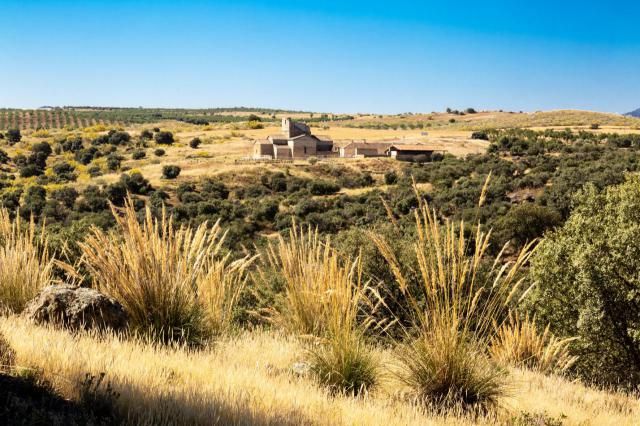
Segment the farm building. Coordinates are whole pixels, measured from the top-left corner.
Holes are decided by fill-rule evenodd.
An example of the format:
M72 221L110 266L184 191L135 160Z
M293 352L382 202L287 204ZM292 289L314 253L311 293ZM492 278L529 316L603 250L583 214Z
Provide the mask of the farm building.
M362 142L352 142L343 147L340 148L340 157L344 158L363 157L382 157L387 155L386 151L394 144L391 142L368 142L364 141Z
M311 156L318 156L320 157L333 155L333 141L326 137L313 135L307 125L286 118L282 120L282 133L277 135L268 136L267 139L254 141L253 156L254 159L286 159L305 158Z
M402 160L411 161L420 156L424 156L430 161L436 153L443 155L446 152L444 148L440 146L421 144L392 144L386 151L387 155L398 160Z

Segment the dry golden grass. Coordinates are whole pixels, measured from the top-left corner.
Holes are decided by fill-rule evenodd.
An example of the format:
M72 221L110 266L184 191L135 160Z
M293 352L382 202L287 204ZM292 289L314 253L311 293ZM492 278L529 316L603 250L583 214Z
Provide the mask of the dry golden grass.
M106 233L95 227L85 241L81 243L82 261L93 278L96 287L120 301L129 313L132 326L139 331L150 332L164 341L184 338L190 341L197 341L211 333L217 334L229 328L240 293L246 282L246 270L254 258L246 257L231 263L229 254L222 256L222 247L225 236L218 223L209 229L206 222L195 229L185 227L175 228L172 219L163 211L160 219L153 219L150 208L146 208L143 224L139 223L130 198L122 211L112 208L121 236Z
M342 260L331 246L330 242L322 240L318 232L299 228L294 223L287 241L280 235L276 241L269 244L266 257L270 266L281 274L285 283L284 293L285 297L284 309L280 312L273 312L274 321L294 333L304 335L324 336L354 330L356 326L356 319L360 305L365 302L366 287L362 281L362 271L361 264L358 260L351 262Z
M564 372L576 362L577 358L569 353L569 343L575 339L570 338L564 339L559 339L552 334L548 325L541 333L535 322L535 318L531 319L528 315L523 318L516 314L512 314L509 321L499 328L490 345L490 353L492 357L502 363L536 370L547 373L558 372Z
M52 283L53 279L54 259L49 255L44 228L36 228L35 222L31 221L24 227L19 215L14 221L10 217L9 212L5 209L0 209L0 306L15 312L22 312L27 302L34 298L40 289Z
M417 290L413 288L389 243L377 234L370 233L371 238L387 261L413 317L414 325L406 330L407 344L400 344L398 355L400 363L399 378L411 388L419 399L429 404L441 407L459 406L466 409L486 409L496 405L506 393L506 376L503 370L496 367L487 355L487 349L500 324L500 319L507 310L507 306L520 286L519 272L532 254L532 244L525 246L513 262L504 262L500 252L484 274L481 269L486 261L490 235L477 224L473 241L464 236L464 223L456 224L447 219L441 222L436 214L422 198L414 183L414 190L420 204L415 214L417 236L414 245L420 280ZM489 175L480 195L479 205L482 205L489 182Z
M545 412L554 417L566 416L565 425L634 425L640 413L640 401L630 396L591 389L562 379L514 369L511 376L511 396L495 415L473 419L454 415L436 416L398 398L402 390L396 382L386 380L376 392L361 398L332 396L310 378L297 376L291 373L291 365L298 360L305 349L294 339L275 334L257 331L221 341L213 348L195 352L179 348L157 347L138 341L128 341L113 337L94 338L88 335L72 335L62 331L37 327L15 317L0 318L0 331L16 353L16 364L20 367L41 370L46 378L68 398L77 398L86 373L97 375L105 371L106 378L121 395L116 401L117 410L135 424L302 424L325 425L469 425L512 424L511 419L522 411L533 413ZM382 357L388 357L389 353L378 353Z

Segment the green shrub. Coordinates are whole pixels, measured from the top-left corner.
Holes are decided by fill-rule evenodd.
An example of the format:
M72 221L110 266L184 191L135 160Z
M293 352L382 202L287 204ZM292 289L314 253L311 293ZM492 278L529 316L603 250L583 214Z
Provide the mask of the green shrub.
M636 386L640 383L640 266L638 262L640 253L640 179L631 176L626 183L599 191L592 185L587 185L575 200L575 208L562 228L548 235L540 245L532 262L531 277L534 284L532 309L543 322L549 323L554 334L561 336L578 336L578 340L572 342L572 349L579 358L575 365L575 372L589 380L605 384Z
M132 158L133 160L137 160L142 159L146 157L146 152L143 150L137 150L132 153Z
M9 143L12 144L16 143L21 141L22 137L21 133L19 129L9 129L6 133L6 138Z
M170 145L174 143L174 137L172 133L167 131L160 131L155 134L154 138L157 144L159 144Z
M396 172L394 171L389 171L384 174L384 181L386 185L392 185L397 183L398 177Z
M180 167L176 165L164 165L162 169L162 177L165 179L174 179L178 177L181 171Z
M189 143L189 146L193 149L197 149L201 144L202 143L201 139L196 137L197 138L193 138Z
M154 150L154 155L160 157L165 155L165 150L160 148Z
M319 180L315 180L310 182L308 186L309 192L313 195L330 195L335 193L341 190L339 186L329 181Z

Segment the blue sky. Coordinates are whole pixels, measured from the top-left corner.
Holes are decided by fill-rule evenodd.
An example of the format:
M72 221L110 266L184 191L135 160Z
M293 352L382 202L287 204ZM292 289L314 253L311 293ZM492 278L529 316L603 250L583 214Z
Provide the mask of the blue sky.
M43 105L74 105L188 107L253 106L339 112L422 112L472 106L479 109L532 110L569 108L624 112L640 107L640 33L637 29L640 1L619 1L615 4L585 0L519 2L513 1L332 1L142 1L28 1L4 0L0 1L0 107L35 107Z

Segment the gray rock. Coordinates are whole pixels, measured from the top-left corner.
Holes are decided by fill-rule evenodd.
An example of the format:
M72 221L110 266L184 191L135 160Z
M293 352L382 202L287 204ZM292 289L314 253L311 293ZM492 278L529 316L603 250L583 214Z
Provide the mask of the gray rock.
M53 285L43 289L36 298L29 303L24 311L24 315L38 324L52 324L73 330L83 329L88 330L95 329L100 330L111 329L115 331L120 331L127 328L128 316L121 304L114 299L93 289L67 285Z
M297 376L304 377L309 375L311 368L309 364L305 362L297 362L293 364L292 369L293 374Z

